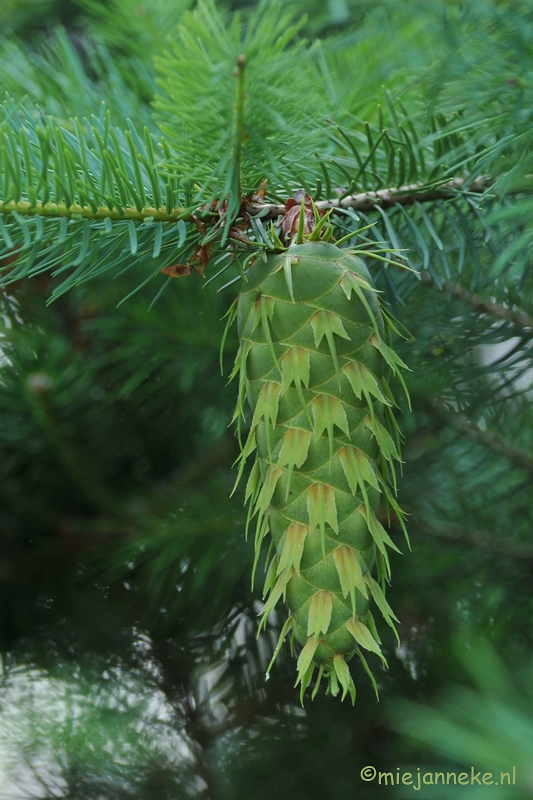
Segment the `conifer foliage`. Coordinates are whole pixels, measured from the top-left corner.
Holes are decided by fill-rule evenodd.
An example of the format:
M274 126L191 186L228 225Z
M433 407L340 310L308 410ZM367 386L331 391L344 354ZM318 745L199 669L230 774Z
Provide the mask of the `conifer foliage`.
M156 796L151 760L205 797L245 797L246 766L237 761L241 749L279 775L288 746L283 730L321 731L344 719L353 741L367 741L349 705L321 695L358 696L356 714L379 715L372 691L417 693L442 677L451 629L480 626L516 653L530 641L512 615L528 614L533 436L529 398L533 318L531 279L532 12L527 3L485 0L470 3L345 0L336 3L139 0L11 0L0 11L0 284L0 490L5 510L0 513L0 637L6 657L6 692L18 692L17 664L62 663L65 685L75 686L79 651L90 654L81 698L92 697L108 653L115 647L117 697L137 686L139 731L154 729L168 713L174 721L171 751L184 755L178 768L162 735L138 751L138 771L120 773L132 796ZM94 796L76 776L61 754L61 778L72 796ZM346 776L317 785L320 797L345 795ZM82 755L88 787L99 745ZM129 740L116 738L117 760L126 764ZM112 713L111 691L100 693L102 717ZM89 740L100 723L89 721L80 736ZM47 21L61 8L66 28ZM157 723L152 715L156 695L163 711ZM268 742L259 755L253 742Z
M380 109L377 127L366 122L363 143L352 127L354 97L343 103L329 83L343 81L338 74L326 77L327 63L318 43L311 47L298 34L305 20L292 24L293 13L276 3L263 2L244 19L237 12L230 17L208 0L202 0L193 10L177 9L176 41L156 59L159 89L155 104L158 134L129 122L124 129L113 123L111 110L65 123L10 98L4 103L0 155L2 187L0 227L5 262L4 286L43 272L65 276L51 297L111 270L116 274L133 261L147 266L144 283L162 272L170 278L207 270L217 254L225 269L239 267L244 283L238 306L241 343L237 363L240 374L239 416L244 417L243 394L245 390L254 413L243 456L258 447L259 459L247 482L253 515L258 512L257 553L269 528L278 550L268 568L263 625L279 597L288 595L293 614L280 635L283 640L289 629L304 648L299 658L299 681L306 690L316 663L326 674L331 692L356 693L344 659L356 649L368 670L361 648L381 653L368 599L373 597L391 625L393 616L382 591L391 574L385 544L395 546L378 519L380 492L402 519L394 494L397 445L383 426L384 411L395 428L392 396L383 367L397 371L401 361L385 341L383 318L364 263L320 240L326 229L322 220L303 244L276 257L264 253L285 249L273 227L270 235L264 219L275 214L263 199L280 200L301 183L317 203L346 214L330 220L344 232L359 207L380 212L389 245L365 253L381 260L391 300L398 304L402 278L391 278L387 253L396 252L412 269L415 251L430 277L440 284L424 236L430 234L448 273L463 270L465 213L460 206L496 182L502 154L516 147L517 134L473 144L470 129L430 110L421 141L421 121L386 94L388 123ZM450 267L450 238L459 250L459 263ZM435 197L437 214L429 214L422 201ZM380 586L370 573L376 551ZM357 230L343 237L357 242ZM364 248L373 243L360 233Z

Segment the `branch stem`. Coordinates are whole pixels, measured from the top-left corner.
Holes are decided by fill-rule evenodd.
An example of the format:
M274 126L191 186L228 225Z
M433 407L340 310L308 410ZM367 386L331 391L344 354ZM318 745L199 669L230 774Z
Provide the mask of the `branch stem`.
M435 187L428 188L427 184L411 184L395 188L389 188L349 195L341 199L333 198L317 202L317 207L321 210L351 208L355 210L368 211L376 207L388 208L396 204L407 205L417 202L425 202L448 198L461 191L481 193L491 186L493 181L488 177L481 177L467 184L464 179L457 178ZM168 212L166 208L145 207L140 210L134 207L115 208L111 209L107 206L100 206L95 209L89 206L34 202L19 200L4 203L0 201L0 214L9 214L15 212L23 216L31 216L100 219L143 221L149 219L170 222L180 219L187 221L192 219L192 214L183 207L177 207ZM240 165L242 144L245 138L244 115L245 88L244 83L244 64L239 65L236 110L235 162ZM274 219L285 212L285 205L272 203L252 204L247 209L252 215L261 213L263 219ZM219 214L199 208L197 213Z
M484 530L469 528L452 523L439 521L430 521L418 518L412 520L412 526L416 528L420 534L428 534L435 537L447 539L461 545L472 546L503 554L509 557L522 559L533 560L533 547L527 543L513 540L511 532L502 536L496 536Z
M448 198L459 192L465 192L479 194L487 190L493 183L493 179L488 176L483 176L469 182L462 178L455 178L439 185L428 187L427 184L417 183L348 195L342 198L332 198L317 202L316 205L319 210L337 209L350 209L365 211L369 211L378 206L385 209L397 204L408 205L418 202L425 202ZM273 218L285 212L285 206L278 204L265 204L250 207L250 213L258 213L263 209L268 209L269 213L264 217Z
M511 442L494 432L489 430L484 430L471 420L462 414L450 415L450 423L457 429L465 433L479 443L504 456L512 463L523 469L533 472L533 455L519 448Z
M106 206L95 208L74 204L69 206L62 204L48 203L44 204L40 202L32 203L28 201L21 200L4 203L0 202L0 214L9 214L15 212L23 216L39 216L57 218L65 217L70 218L82 217L97 220L103 220L107 218L114 220L126 220L143 221L150 218L160 221L176 221L180 219L188 220L192 216L182 208L174 208L169 215L165 208L144 207L140 212L137 208L131 207L110 209Z
M246 135L245 124L245 102L246 98L245 91L245 69L246 63L245 56L241 54L237 60L236 74L237 80L236 110L235 131L235 159L236 179L238 183L238 195L239 199L242 197L241 172L242 146Z
M484 298L479 295L469 291L467 288L453 281L445 281L442 286L442 291L449 292L456 298L465 301L479 312L501 319L523 328L529 328L533 329L533 317L519 307L511 308L493 302ZM427 285L435 285L428 271L422 272L422 282Z

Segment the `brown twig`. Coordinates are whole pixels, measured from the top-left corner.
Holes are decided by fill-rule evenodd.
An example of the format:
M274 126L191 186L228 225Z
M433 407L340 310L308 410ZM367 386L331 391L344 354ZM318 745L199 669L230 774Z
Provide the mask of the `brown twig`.
M427 184L415 183L395 188L386 188L375 191L370 191L349 195L343 198L331 198L316 202L318 210L327 210L331 208L338 208L368 211L378 206L382 208L389 208L397 204L408 205L417 202L425 202L448 198L461 191L479 194L487 190L494 183L493 179L487 176L482 176L468 183L465 179L455 178L442 184L428 188ZM248 209L250 214L254 215L263 211L262 217L273 219L284 213L285 205L266 203L264 204L251 204Z
M411 526L415 525L419 532L429 534L435 537L446 539L471 546L484 548L492 551L504 553L509 556L522 559L533 560L533 547L529 544L512 541L508 535L496 537L481 529L468 528L452 523L437 521L416 520L412 518Z
M526 470L533 472L533 454L520 449L514 444L493 431L483 429L475 422L462 413L458 412L441 396L437 396L424 408L431 413L437 414L438 418L446 424L467 435L479 443L497 453L504 456L515 465Z
M442 286L442 291L449 292L455 297L466 302L480 312L509 322L523 328L533 328L533 317L523 310L519 308L509 308L503 305L495 303L480 296L470 291L465 287L460 284L450 281L445 281ZM430 273L425 270L422 274L422 281L427 285L435 285Z
M500 454L508 458L511 462L524 469L533 472L533 455L523 451L518 448L512 443L495 433L490 431L482 430L477 424L461 414L454 414L450 416L451 425L456 428L462 431L483 445Z

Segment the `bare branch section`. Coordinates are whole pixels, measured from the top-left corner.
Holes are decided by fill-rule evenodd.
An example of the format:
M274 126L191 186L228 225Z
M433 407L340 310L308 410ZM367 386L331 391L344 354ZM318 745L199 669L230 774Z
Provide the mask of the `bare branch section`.
M343 198L332 198L316 202L318 210L328 210L332 208L351 209L363 211L369 211L378 206L385 209L398 204L409 205L418 202L426 202L447 199L459 192L466 192L478 194L485 192L493 183L493 179L487 176L482 176L469 182L461 178L456 178L442 184L428 188L427 184L415 183L395 188L388 188L349 195ZM275 218L286 211L284 205L267 203L250 205L249 210L251 214L257 214L263 211L262 218ZM267 208L268 213L264 213Z
M435 537L442 538L461 544L504 554L513 558L533 560L533 548L530 544L513 541L510 534L498 538L483 530L467 528L457 524L433 520L429 521L424 519L412 519L411 526L415 525L418 531Z
M520 327L533 329L533 317L523 310L517 307L511 308L495 303L469 291L466 287L451 281L443 282L442 291L448 292L455 297L466 302L480 312L509 322ZM422 273L422 282L428 285L434 285L434 281L428 271Z
M475 422L463 414L453 411L443 397L435 397L432 403L432 410L446 423L480 444L505 457L513 464L528 471L533 473L533 454L521 449L511 442L491 430L484 430Z
M491 302L474 293L469 292L466 288L458 284L452 286L451 283L446 283L443 288L446 290L451 290L455 296L464 300L479 311L505 320L522 327L529 328L533 328L533 318L526 312L519 308L509 308L505 306Z
M476 441L498 453L504 456L516 465L533 473L533 455L523 451L518 448L512 443L492 431L483 430L474 422L463 415L459 414L450 417L451 422L454 427L464 432Z

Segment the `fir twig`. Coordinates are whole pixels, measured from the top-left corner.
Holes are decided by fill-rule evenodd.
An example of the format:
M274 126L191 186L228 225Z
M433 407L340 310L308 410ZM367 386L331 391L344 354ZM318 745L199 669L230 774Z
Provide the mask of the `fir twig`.
M170 222L182 219L188 221L193 218L183 207L174 208L169 212L164 208L144 207L140 210L132 207L115 208L111 209L106 206L98 207L94 209L89 206L83 206L75 203L70 205L50 202L45 203L20 200L18 201L0 202L0 214L11 214L15 212L22 216L37 216L55 218L76 218L81 217L93 220L124 220L143 221L151 218L158 221Z
M449 292L455 297L465 301L481 313L487 314L506 321L523 328L533 328L533 317L523 310L519 308L509 308L486 299L475 293L471 292L461 284L451 281L447 281L442 284L442 291ZM425 271L422 274L422 282L427 285L434 285L434 281L429 272Z
M478 442L496 452L504 456L517 466L527 470L533 473L533 454L528 453L521 450L512 443L492 431L486 431L481 428L474 422L461 414L456 414L451 417L451 422L454 427L464 432Z
M351 209L363 211L368 211L378 206L386 209L398 204L405 205L410 205L416 202L426 202L446 199L460 192L465 192L479 194L485 192L494 182L490 176L482 176L470 182L466 179L458 178L440 184L415 183L398 187L393 187L353 194L340 198L331 198L316 202L316 207L321 210L327 210L332 208ZM275 218L285 212L285 206L278 204L268 204L252 205L248 208L252 214L262 212L262 219Z
M92 219L122 219L140 221L150 217L162 221L173 221L180 218L189 220L192 216L182 207L173 208L170 212L164 208L146 207L141 210L131 207L113 209L103 206L95 209L77 204L42 203L20 200L0 203L0 213L6 214L16 212L24 216L71 217L81 216ZM396 188L390 188L349 195L341 199L331 198L316 203L316 207L321 210L326 210L338 208L368 211L378 206L386 209L397 204L406 205L445 199L462 190L466 183L465 179L456 178L437 187L427 189L427 184L412 184ZM285 212L285 205L272 203L250 204L248 210L252 215L261 213L261 219L275 219ZM493 184L492 178L486 176L472 181L464 190L473 193L483 193ZM202 205L198 210L205 211ZM216 212L211 212L214 217Z
M533 547L527 543L513 542L509 534L500 537L496 537L481 529L466 528L457 524L434 520L430 521L412 518L410 528L416 527L419 533L424 533L435 537L447 539L455 542L504 554L515 558L533 560Z

